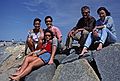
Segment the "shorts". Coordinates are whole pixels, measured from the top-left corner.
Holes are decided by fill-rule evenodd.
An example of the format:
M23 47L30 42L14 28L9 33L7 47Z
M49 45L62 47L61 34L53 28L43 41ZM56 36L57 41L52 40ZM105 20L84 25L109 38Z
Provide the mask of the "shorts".
M40 57L41 59L45 64L49 62L51 55L49 52L45 52L44 54L39 55L39 59Z

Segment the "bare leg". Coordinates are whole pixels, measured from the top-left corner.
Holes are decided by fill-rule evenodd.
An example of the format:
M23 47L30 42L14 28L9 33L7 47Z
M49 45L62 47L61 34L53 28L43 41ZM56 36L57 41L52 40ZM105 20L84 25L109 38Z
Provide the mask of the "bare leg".
M37 59L30 63L27 67L22 73L17 76L13 77L14 76L9 77L13 80L15 80L19 81L20 79L21 78L25 76L32 71L33 68L42 66L43 64L44 66L44 62L39 58L37 58Z
M19 68L17 68L16 72L19 72L21 68L20 66ZM13 73L13 75L14 75L14 74Z
M25 55L27 55L27 51L28 47L27 42L26 40L25 47Z
M30 52L35 51L35 46L32 39L30 38L27 39L27 44L29 48L29 49L32 51Z
M16 76L20 74L28 67L29 63L30 63L37 59L38 57L31 56L27 56L23 62L22 66L21 66L20 70L13 74L13 76Z
M97 48L97 50L101 50L103 46L103 45L104 44L100 43Z

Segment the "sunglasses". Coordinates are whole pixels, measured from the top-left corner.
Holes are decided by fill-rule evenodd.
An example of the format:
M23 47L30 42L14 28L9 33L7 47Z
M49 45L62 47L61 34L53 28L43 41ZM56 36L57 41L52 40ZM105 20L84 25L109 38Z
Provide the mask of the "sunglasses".
M46 36L51 37L51 35L45 35L46 37L48 37Z

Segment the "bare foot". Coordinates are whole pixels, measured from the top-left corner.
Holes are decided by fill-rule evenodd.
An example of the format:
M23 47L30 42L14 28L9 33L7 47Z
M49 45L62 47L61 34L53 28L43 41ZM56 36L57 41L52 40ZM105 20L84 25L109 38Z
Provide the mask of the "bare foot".
M20 71L21 67L19 67L16 71L16 73L10 75L15 76L16 76L20 74Z
M80 55L80 56L83 55L88 52L87 48L85 47L84 47Z
M97 50L101 50L103 46L103 44L101 42L97 48Z
M11 76L15 76L14 77L20 74L21 73L17 72L13 74L11 74Z
M9 77L10 81L20 81L20 77L16 76L16 77L11 76Z
M21 67L19 67L16 71L16 72L20 71Z

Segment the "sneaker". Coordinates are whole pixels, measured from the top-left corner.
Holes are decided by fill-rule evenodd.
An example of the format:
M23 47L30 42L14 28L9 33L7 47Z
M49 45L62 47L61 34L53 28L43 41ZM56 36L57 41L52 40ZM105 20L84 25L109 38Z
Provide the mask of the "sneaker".
M96 44L101 43L99 41L95 41L94 44Z
M15 60L20 59L24 57L24 53L23 52L17 56L16 58L17 59Z

